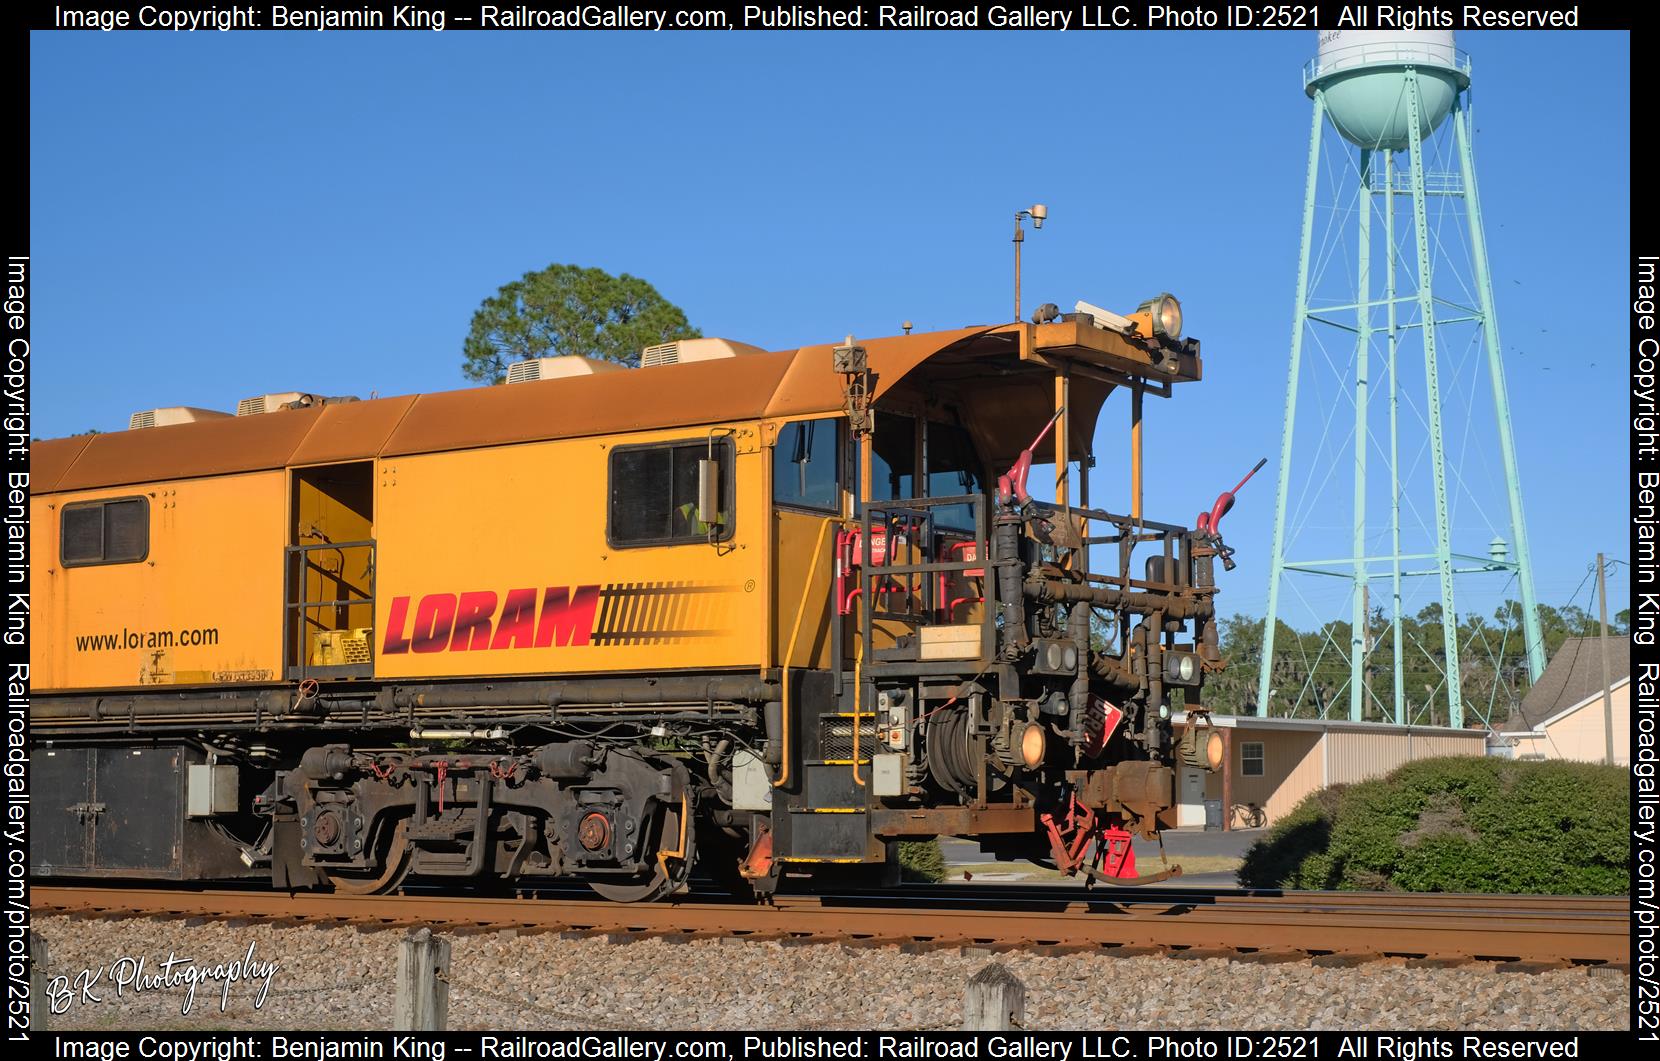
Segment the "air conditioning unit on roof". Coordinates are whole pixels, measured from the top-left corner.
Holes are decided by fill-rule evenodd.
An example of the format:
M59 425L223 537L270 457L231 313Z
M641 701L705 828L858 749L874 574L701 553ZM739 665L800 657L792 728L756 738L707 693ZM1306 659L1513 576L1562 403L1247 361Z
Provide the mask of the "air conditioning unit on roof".
M593 375L625 370L627 366L608 360L571 355L523 359L509 366L506 382L511 384L551 379Z
M641 356L641 368L729 358L737 356L764 353L762 349L752 345L721 338L698 338L678 340L645 348Z
M198 422L213 419L229 418L230 414L224 412L192 407L164 407L134 412L129 419L129 430Z

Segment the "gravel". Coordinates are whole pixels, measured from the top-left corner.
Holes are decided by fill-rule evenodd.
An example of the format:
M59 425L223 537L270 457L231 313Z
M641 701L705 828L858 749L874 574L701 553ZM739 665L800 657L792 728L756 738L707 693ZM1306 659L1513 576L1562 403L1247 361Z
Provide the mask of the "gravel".
M1026 984L1026 1027L1041 1030L1092 1028L1170 1030L1248 1029L1628 1030L1630 977L1623 972L1558 970L1539 973L1495 972L1490 965L1413 969L1396 960L1343 968L1172 958L930 951L717 940L616 942L511 931L453 935L449 1025L454 1030L670 1029L869 1030L952 1028L960 1021L964 981L991 961L1001 962ZM362 932L354 928L147 919L87 920L61 917L38 918L35 929L49 941L52 990L74 996L67 1009L50 1017L54 1029L387 1029L390 1025L400 930ZM116 993L109 970L120 958L144 959L144 976L155 976L171 954L203 968L244 958L252 945L256 962L275 962L268 998L256 1009L257 978L231 984L228 1007L220 1013L220 982L202 982L188 1016L182 1013L185 985ZM103 968L104 976L89 988L99 1002L84 1001L75 990L76 975Z

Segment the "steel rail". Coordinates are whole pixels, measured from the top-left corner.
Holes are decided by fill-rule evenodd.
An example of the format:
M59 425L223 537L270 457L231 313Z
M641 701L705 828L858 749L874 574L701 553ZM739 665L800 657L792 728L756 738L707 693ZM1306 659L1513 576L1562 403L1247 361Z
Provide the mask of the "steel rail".
M38 886L31 889L31 906L37 914L275 919L292 922L330 922L372 927L445 926L465 930L516 929L635 936L729 937L824 942L1073 949L1124 954L1164 952L1293 960L1323 956L1594 965L1630 965L1629 907L1622 899L1570 897L1228 892L1121 897L1060 888L1041 898L986 897L990 909L949 898L944 905L920 897L904 906L859 905L860 897L781 897L770 906L693 901L633 905L594 900L392 895L365 896L247 891Z

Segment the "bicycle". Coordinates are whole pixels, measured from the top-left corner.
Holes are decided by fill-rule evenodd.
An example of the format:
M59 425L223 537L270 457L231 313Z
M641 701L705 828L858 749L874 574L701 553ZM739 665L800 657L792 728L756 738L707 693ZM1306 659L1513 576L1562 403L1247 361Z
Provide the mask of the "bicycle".
M1266 823L1266 814L1264 810L1252 802L1234 804L1231 810L1233 826L1251 829L1263 828Z

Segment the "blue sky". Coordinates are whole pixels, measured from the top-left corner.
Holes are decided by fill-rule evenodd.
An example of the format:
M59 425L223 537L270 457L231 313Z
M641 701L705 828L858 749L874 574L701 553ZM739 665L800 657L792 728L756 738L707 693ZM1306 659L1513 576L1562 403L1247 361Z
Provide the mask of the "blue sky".
M1227 580L1224 609L1259 614L1263 606L1309 119L1299 71L1315 46L1313 33L35 34L31 42L30 164L36 435L122 429L132 410L180 404L229 409L245 395L285 390L384 395L461 387L461 344L474 308L502 283L557 261L646 277L705 331L775 349L840 338L1008 319L1012 212L1040 200L1051 220L1026 242L1026 303L1090 301L1125 310L1162 289L1183 299L1189 333L1203 339L1207 379L1149 407L1148 515L1186 522L1263 455L1273 458L1223 526L1242 563ZM1479 32L1457 40L1474 57L1476 150L1539 593L1545 603L1590 603L1584 571L1598 549L1625 560L1628 540L1625 263L1629 252L1629 35ZM1093 500L1122 509L1121 400L1104 410ZM1496 457L1448 442L1480 510L1495 515ZM1347 508L1308 522L1308 548L1332 557L1347 549ZM1476 524L1454 545L1482 552L1490 532ZM1616 608L1630 593L1623 568L1609 589ZM1308 606L1346 614L1346 607L1315 595Z

